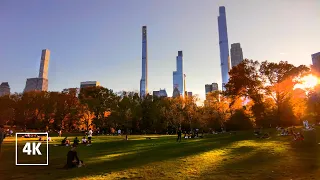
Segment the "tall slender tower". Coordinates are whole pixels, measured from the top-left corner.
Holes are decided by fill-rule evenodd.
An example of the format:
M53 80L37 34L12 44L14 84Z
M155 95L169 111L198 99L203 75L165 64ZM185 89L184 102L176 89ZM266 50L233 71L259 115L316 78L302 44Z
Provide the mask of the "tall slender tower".
M188 94L186 88L186 74L184 74L184 83L183 81L185 95L187 98Z
M178 56L176 58L177 70L173 72L173 90L177 89L179 91L180 95L180 96L184 97L185 93L184 86L184 82L183 65L183 53L182 51L178 51Z
M50 55L50 51L47 49L43 49L42 52L40 66L39 74L39 78L49 79L48 78L48 70Z
M142 76L140 82L140 96L141 98L145 97L148 91L148 80L147 67L148 62L147 57L147 28L148 27L144 26L142 28Z
M227 30L226 13L225 8L224 6L220 6L219 9L218 23L219 33L219 37L220 55L221 65L222 83L222 87L223 91L225 88L225 84L227 84L229 79L229 75L228 73L230 69L230 61L229 54L228 39Z

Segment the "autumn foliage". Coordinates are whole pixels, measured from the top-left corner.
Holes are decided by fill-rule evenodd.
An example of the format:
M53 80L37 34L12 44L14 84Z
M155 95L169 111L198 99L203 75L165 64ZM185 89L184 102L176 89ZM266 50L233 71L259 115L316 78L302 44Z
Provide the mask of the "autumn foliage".
M245 60L230 71L230 79L224 92L216 91L208 94L203 106L196 105L199 100L196 96L183 98L159 98L148 95L142 100L136 92L114 92L110 89L102 87L96 87L81 89L79 96L75 91L63 92L30 92L0 97L0 123L25 129L49 130L80 131L92 128L104 129L105 133L111 133L120 128L127 133L175 133L178 127L188 131L196 128L206 130L246 130L255 127L263 127L288 126L301 124L302 120L307 119L312 122L320 119L320 104L319 85L312 89L294 88L300 83L300 78L311 73L309 68L302 65L297 67L286 62L273 63L265 61L261 63L250 60Z

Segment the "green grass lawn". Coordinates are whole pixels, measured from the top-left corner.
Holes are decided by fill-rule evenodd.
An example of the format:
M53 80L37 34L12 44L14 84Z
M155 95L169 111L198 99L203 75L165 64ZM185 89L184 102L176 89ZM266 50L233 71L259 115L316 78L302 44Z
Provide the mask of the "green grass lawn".
M252 132L239 132L233 135L227 134L211 135L201 139L183 139L181 143L176 143L176 136L148 136L153 138L148 140L143 136L129 136L129 141L123 141L124 137L108 136L102 136L94 137L92 146L79 146L77 150L80 158L85 161L87 167L77 168L67 170L61 169L64 165L66 161L66 155L70 147L54 147L53 143L59 143L62 138L54 137L55 142L49 143L49 166L15 166L15 138L7 138L2 147L2 151L0 159L0 180L10 179L37 180L62 179L162 179L212 179L219 180L250 179L261 180L265 179L294 180L302 179L311 180L320 178L320 144L320 128L316 131L304 132L305 137L305 141L301 142L292 142L292 137L281 137L277 136L275 131L271 131L271 139L256 139ZM19 139L20 145L23 143L24 139ZM39 157L34 157L36 161Z

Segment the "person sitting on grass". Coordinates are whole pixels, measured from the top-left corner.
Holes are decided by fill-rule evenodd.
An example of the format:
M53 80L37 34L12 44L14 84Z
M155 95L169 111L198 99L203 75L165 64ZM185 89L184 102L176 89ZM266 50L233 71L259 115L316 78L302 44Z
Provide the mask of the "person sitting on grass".
M78 167L80 165L80 161L81 163L82 165L83 163L84 162L79 160L76 150L76 148L74 145L68 153L67 156L67 164L63 167L67 169Z
M70 144L70 142L67 138L66 136L61 142L61 146L69 146Z
M82 144L87 144L87 140L84 136L82 139Z
M303 141L304 139L304 137L302 133L298 132L294 137L294 140L297 141Z
M255 129L254 131L254 135L258 135L257 136L261 135L261 129L259 128L260 129Z
M77 136L74 140L74 144L72 145L77 146L78 146L78 145L80 141L79 141Z
M270 135L267 133L264 134L264 135L259 138L266 139L270 138Z
M184 137L185 139L188 138L187 133L187 131L184 131Z

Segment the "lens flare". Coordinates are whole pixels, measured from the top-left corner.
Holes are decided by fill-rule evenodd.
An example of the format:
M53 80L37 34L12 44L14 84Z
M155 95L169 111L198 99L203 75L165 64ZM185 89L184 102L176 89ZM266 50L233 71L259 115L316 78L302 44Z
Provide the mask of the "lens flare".
M307 75L309 76L305 76L300 79L301 81L301 83L296 85L294 88L308 89L313 88L318 84L320 83L319 79L317 77L312 75Z

